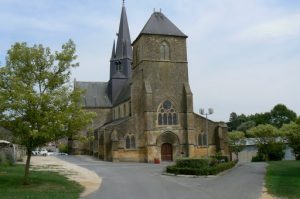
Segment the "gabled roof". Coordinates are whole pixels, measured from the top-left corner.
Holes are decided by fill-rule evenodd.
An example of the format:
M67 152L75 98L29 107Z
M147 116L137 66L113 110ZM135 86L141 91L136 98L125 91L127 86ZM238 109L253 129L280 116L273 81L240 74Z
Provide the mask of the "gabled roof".
M82 99L82 103L83 107L87 107L91 108L96 107L102 107L107 108L112 106L107 94L107 87L108 83L106 82L85 82L75 81L75 87L83 89L84 91Z
M141 35L144 34L164 35L173 36L184 37L186 38L187 36L166 17L163 13L159 12L154 12L149 19L145 25L137 38Z

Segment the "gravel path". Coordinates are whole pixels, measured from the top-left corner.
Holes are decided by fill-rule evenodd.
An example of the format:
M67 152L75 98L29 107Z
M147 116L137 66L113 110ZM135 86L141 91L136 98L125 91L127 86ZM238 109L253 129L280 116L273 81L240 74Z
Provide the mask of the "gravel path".
M101 185L102 181L102 180L95 172L71 163L62 160L54 156L32 156L31 161L31 169L34 170L40 170L55 171L65 176L71 180L78 182L80 184L84 187L84 192L81 193L80 197L83 198L99 189Z

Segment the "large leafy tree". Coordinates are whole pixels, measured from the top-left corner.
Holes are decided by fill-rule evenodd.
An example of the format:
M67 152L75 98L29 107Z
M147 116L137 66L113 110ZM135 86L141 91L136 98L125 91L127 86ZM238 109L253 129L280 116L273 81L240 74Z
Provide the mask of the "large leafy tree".
M242 131L245 132L249 129L251 129L251 128L256 126L256 123L255 122L250 120L251 121L244 122L240 124L237 128L238 131Z
M292 122L291 123L283 125L280 130L282 131L287 138L288 140L289 145L293 150L296 159L300 159L300 124L299 124Z
M25 43L15 43L8 52L5 67L0 68L0 125L12 131L16 142L26 147L27 151L27 157L24 178L24 183L28 184L28 179L31 153L33 149L60 138L72 134L87 125L93 117L92 113L81 110L79 101L81 91L72 89L69 80L72 68L79 65L74 62L76 58L75 51L75 45L71 40L62 45L61 51L52 53L50 48L45 48L41 45L35 45L30 47Z
M242 123L247 121L247 117L244 114L238 115L234 112L233 111L230 115L229 122L228 121L227 125L230 131L232 131L237 130L238 126L240 126Z
M267 125L259 125L255 127L254 127L247 131L248 136L251 137L255 138L255 141L258 148L258 151L259 155L263 156L263 159L268 160L280 160L283 158L284 154L283 149L284 151L285 147L284 141L282 138L282 133L275 127L269 124L265 124Z
M270 124L277 127L278 128L280 128L283 124L287 124L293 121L296 121L297 117L296 113L293 111L289 109L284 105L283 104L279 104L275 106L274 107L270 112L271 116Z
M270 112L267 112L263 113L257 113L253 115L251 115L247 117L247 121L253 121L257 124L255 125L265 124L269 124L270 122L271 117Z
M244 132L240 131L233 131L228 133L228 145L230 152L234 153L236 156L238 161L239 157L238 154L245 148L246 142L245 136Z

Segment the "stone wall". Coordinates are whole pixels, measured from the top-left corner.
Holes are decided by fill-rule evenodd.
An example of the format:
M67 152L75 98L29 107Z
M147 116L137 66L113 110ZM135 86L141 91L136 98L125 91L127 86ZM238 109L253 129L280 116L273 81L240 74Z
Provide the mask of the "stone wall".
M86 137L90 136L88 132L88 130L89 128L94 129L112 120L112 112L110 108L85 108L86 111L96 112L96 116L93 120L92 124L88 126L83 130L80 133L81 135ZM73 154L93 154L93 144L90 142L83 142L75 140L74 140L72 144Z

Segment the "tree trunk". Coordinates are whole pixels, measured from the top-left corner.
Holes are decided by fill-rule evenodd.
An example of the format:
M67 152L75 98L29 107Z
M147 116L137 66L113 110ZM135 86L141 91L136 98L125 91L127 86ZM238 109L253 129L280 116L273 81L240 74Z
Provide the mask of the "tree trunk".
M73 155L73 138L72 137L68 137L68 143L67 141L68 149L68 153L69 155Z
M27 153L27 158L25 167L25 171L23 184L25 185L29 184L28 178L29 176L29 172L30 162L32 150L29 150L28 148Z
M239 160L239 152L236 152L237 163Z

